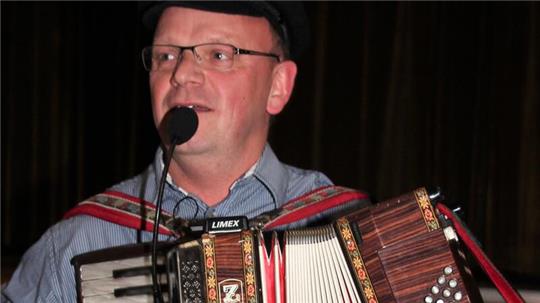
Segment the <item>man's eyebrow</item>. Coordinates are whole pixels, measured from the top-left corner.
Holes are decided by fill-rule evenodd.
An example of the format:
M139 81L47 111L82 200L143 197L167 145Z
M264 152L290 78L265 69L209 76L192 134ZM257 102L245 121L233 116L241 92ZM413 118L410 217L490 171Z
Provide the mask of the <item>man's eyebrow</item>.
M154 44L164 44L173 45L188 46L209 43L215 43L230 44L236 46L236 44L235 40L228 36L213 36L206 38L198 39L194 42L187 44L185 44L185 43L181 45L177 43L173 42L174 41L175 41L174 37L165 35L161 35L163 36L155 36L152 42Z
M202 40L206 43L220 43L233 44L234 46L234 40L231 36L227 35L224 35L218 36L212 35L214 36L210 36Z

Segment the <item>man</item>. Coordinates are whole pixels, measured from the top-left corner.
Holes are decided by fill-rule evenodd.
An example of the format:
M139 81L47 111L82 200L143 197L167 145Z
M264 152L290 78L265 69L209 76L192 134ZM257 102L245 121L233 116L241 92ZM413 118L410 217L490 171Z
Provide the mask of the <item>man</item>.
M297 68L289 54L296 54L306 34L305 16L298 4L284 2L272 5L264 2L214 3L191 2L185 3L168 2L155 4L146 11L143 21L151 27L155 26L153 45L143 51L144 63L149 72L149 80L155 126L159 127L164 115L173 108L180 106L192 107L198 115L199 125L195 135L186 143L176 147L170 167L162 205L163 210L177 217L188 219L242 215L251 218L277 208L292 199L320 187L330 185L331 181L321 173L299 169L280 163L266 141L271 117L280 113L288 102L293 89ZM50 228L34 246L26 253L11 280L4 288L2 294L5 299L16 302L73 302L76 296L74 274L70 261L73 256L98 249L151 240L151 233L134 229L93 216L79 215L62 221ZM116 191L156 203L159 180L163 169L163 150L159 148L154 161L142 174L112 187ZM169 239L162 235L159 240Z

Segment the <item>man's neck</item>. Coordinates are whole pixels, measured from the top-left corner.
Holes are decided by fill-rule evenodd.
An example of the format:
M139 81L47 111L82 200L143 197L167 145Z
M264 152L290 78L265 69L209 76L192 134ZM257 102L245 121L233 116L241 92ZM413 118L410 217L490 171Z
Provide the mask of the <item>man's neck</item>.
M265 146L258 152L231 158L227 157L222 158L198 156L174 156L170 166L169 173L175 184L190 193L193 193L209 206L214 206L226 198L232 185L246 173L259 159Z

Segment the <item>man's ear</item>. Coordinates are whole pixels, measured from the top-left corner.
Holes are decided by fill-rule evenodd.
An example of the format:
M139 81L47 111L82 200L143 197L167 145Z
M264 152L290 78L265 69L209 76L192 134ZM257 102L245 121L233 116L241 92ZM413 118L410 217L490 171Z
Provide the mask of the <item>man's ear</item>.
M272 85L267 102L266 111L271 115L275 115L281 112L289 100L293 89L297 72L297 65L292 61L288 60L277 64L274 68Z

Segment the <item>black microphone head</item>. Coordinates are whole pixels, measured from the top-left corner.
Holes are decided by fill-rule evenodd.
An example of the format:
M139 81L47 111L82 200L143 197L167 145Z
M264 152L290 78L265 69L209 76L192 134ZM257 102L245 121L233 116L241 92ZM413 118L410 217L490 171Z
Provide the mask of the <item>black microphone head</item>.
M196 131L198 126L198 118L196 112L192 108L186 107L176 107L167 112L160 125L160 132L165 143L177 145L183 144L192 138Z

